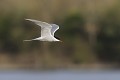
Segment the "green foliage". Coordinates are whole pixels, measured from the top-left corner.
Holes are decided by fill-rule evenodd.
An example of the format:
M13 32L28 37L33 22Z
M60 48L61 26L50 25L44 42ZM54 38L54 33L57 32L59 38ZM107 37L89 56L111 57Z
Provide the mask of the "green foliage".
M120 11L116 9L112 9L105 14L98 20L98 25L97 25L100 29L100 30L96 37L97 39L96 38L97 41L95 42L97 47L93 49L93 48L89 43L88 36L85 30L86 24L87 23L85 18L82 14L78 13L66 16L61 22L59 21L58 23L62 23L60 25L60 29L57 34L58 35L60 35L60 37L63 42L63 44L61 43L49 43L49 45L47 45L48 48L46 52L50 52L52 56L56 54L57 53L72 61L74 63L80 63L89 62L93 61L94 57L94 56L98 56L98 57L101 61L118 62L120 61L120 22ZM39 37L39 31L38 27L32 27L35 26L35 25L31 23L24 20L24 19L26 16L24 12L17 12L19 13L13 12L11 12L5 15L0 15L0 50L3 51L4 51L10 54L22 53L23 51L25 54L24 49L27 53L27 50L32 53L32 52L37 51L35 52L41 53L41 52L43 48L41 47L42 43L40 42L30 42L23 43L23 40L26 39L31 39L36 37ZM94 55L93 52L96 51L96 52Z
M70 38L70 40L72 40L77 36L81 34L83 35L84 33L84 27L85 21L82 15L80 14L74 14L67 16L63 22L63 25L61 26L64 26L64 30L61 32L65 34L63 35L68 38ZM72 37L71 38L71 36L72 36Z
M1 16L0 23L0 43L2 43L1 46L1 50L4 51L15 53L19 51L20 50L19 45L20 47L19 41L20 41L22 37L21 37L23 34L22 28L23 24L22 22L24 18L22 19L22 15L15 14L14 11L13 13L9 13L8 15ZM20 16L21 16L21 17L17 17Z
M111 10L109 11L108 11L106 15L100 20L99 25L101 29L100 33L98 35L98 41L97 45L98 43L98 49L97 47L98 51L98 57L103 61L114 62L118 62L120 61L119 56L120 58L120 46L119 48L120 44L120 23L119 25L120 20L119 15L120 17L119 11L115 10Z
M80 63L91 62L93 58L94 57L90 56L92 52L90 48L90 46L87 41L86 37L87 37L86 33L84 29L85 25L85 19L83 17L83 15L82 15L78 13L79 14L73 14L68 16L63 20L63 24L62 25L64 28L64 30L60 32L62 33L59 35L64 34L63 37L64 35L64 39L66 39L65 42L65 50L66 50L64 54L66 54L71 59L73 63L78 64Z

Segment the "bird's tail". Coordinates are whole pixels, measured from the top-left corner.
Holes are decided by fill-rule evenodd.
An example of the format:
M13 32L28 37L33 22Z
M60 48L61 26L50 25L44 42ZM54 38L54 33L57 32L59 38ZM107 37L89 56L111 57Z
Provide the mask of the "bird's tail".
M22 40L25 41L34 41L32 40Z
M31 41L38 40L38 38L34 39L28 40L22 40L25 41Z

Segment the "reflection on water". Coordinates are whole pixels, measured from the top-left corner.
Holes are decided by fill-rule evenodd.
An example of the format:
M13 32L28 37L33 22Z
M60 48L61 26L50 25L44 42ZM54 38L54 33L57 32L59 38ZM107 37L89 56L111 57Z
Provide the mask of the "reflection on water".
M76 70L74 70L70 71L72 70L66 71L63 70L59 71L61 70L53 71L29 71L19 70L17 71L0 71L0 80L120 80L120 71L115 70L117 71L111 70L110 71L104 70L106 71L102 70L78 70L80 71Z

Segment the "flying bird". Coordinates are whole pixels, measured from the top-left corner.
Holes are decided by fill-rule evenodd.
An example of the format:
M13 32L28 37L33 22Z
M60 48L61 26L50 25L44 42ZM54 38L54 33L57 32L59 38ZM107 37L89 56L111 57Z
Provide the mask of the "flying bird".
M48 41L49 42L58 41L62 42L54 36L54 34L59 28L59 26L55 24L51 24L44 22L36 20L30 19L24 19L30 21L41 27L41 36L37 38L29 40L23 40L26 41L31 41L35 40L42 41Z

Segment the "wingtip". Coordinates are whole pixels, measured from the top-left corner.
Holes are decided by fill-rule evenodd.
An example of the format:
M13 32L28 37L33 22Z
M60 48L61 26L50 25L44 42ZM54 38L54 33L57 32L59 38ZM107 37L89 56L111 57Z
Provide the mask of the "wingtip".
M25 20L33 22L37 21L36 20L32 19L25 19Z
M30 21L32 19L26 19L24 20Z

